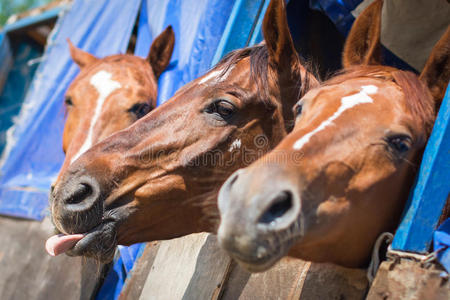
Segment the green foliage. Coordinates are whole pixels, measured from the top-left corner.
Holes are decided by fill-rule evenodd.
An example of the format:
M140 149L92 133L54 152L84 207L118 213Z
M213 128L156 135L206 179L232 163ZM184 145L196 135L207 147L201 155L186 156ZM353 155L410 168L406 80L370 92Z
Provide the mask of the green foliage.
M13 14L20 13L28 10L35 7L46 4L53 0L0 0L0 27L4 25L8 18Z

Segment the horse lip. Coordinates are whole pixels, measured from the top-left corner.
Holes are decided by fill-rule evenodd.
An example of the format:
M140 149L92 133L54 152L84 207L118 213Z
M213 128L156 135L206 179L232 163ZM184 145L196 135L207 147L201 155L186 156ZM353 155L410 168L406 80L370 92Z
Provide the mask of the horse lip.
M87 232L86 232L84 237L74 245L71 249L66 252L67 255L72 256L89 256L94 257L103 262L107 262L111 261L114 255L117 243L116 238L116 227L117 221L110 218L107 219L103 218L101 223L96 226ZM104 249L100 246L104 246L105 240L101 240L102 236L106 236L106 242L108 242L107 248ZM93 244L97 244L102 241L103 245L91 247Z
M245 255L234 249L226 249L230 256L237 261L246 265L258 266L265 265L279 256L282 255L283 252L281 247L274 248L270 249L270 253L267 248L259 244L258 248L260 247L264 247L268 253L262 256L258 257L256 254L251 256Z
M245 263L245 264L260 265L264 264L271 260L274 256L277 256L275 254L269 255L267 255L263 257L258 258L250 257L244 257L235 253L230 253L231 256L238 261Z
M238 263L239 264L246 269L251 272L262 272L268 269L272 266L283 256L281 251L278 251L278 252L267 255L261 258L244 258L239 255L239 256L234 253L230 253L230 254Z
M245 268L251 272L262 272L266 270L272 266L282 258L287 252L293 243L297 238L294 236L278 243L277 243L276 247L270 247L270 252L265 255L261 257L254 256L250 257L241 255L241 253L237 252L232 249L227 249L228 254Z

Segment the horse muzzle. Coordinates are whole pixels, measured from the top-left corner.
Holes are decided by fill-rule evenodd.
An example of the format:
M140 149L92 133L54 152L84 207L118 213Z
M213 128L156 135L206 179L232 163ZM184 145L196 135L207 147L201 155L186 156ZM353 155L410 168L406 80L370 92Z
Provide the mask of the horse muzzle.
M83 176L64 181L57 185L51 194L52 212L53 221L58 230L66 234L83 233L87 232L101 223L104 211L100 187L97 181L91 177L85 175Z
M119 223L118 218L113 211L105 211L104 206L104 195L99 184L96 179L86 174L81 175L73 174L64 178L52 189L50 199L52 210L52 220L57 230L65 235L64 238L57 236L51 237L46 244L52 245L57 248L48 247L47 250L51 255L57 255L63 252L70 256L87 256L95 258L102 262L108 262L113 258L117 241L117 228ZM78 239L72 244L67 245L63 238L67 240L78 235ZM59 247L65 249L60 251L54 251ZM83 235L80 239L80 234Z
M284 173L278 174L270 170L257 170L261 176L255 176L255 172L251 167L236 172L225 182L220 191L218 200L221 217L221 221L218 233L218 239L221 246L246 269L253 272L265 271L285 255L294 243L298 235L302 233L301 222L301 203L299 194L289 179L284 177ZM266 178L266 174L270 174L270 178Z

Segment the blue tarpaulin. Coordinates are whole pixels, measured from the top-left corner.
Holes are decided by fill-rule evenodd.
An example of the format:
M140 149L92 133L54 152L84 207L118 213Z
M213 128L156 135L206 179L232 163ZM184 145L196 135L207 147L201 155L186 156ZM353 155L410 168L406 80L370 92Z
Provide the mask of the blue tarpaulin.
M51 184L57 174L64 159L64 155L62 151L62 135L64 119L63 95L69 84L78 73L78 69L70 58L66 39L70 38L75 45L97 56L101 57L126 51L139 8L140 0L98 0L94 1L86 0L75 0L72 8L58 21L54 36L46 51L29 90L10 139L2 156L2 164L0 168L0 213L27 218L40 219L44 217L48 202L48 191Z
M171 62L167 71L163 73L159 81L158 104L162 103L168 99L182 86L203 74L211 67L211 63L234 4L234 0L225 1L221 0L199 0L193 1L171 0L149 0L144 3L141 11L135 55L146 56L152 40L168 25L172 25L176 40Z
M323 11L332 21L338 29L342 34L346 35L348 34L355 19L351 12L364 0L310 0L310 7L316 10Z

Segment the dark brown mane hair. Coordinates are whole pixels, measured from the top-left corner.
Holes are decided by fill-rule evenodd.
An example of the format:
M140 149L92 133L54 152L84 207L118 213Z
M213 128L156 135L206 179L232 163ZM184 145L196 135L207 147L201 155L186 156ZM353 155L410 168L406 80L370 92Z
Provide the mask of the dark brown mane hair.
M323 83L323 85L333 85L342 83L347 80L362 77L376 78L396 83L400 87L404 94L406 99L406 108L412 115L418 125L417 129L419 142L425 142L431 132L434 123L435 115L435 105L430 91L417 75L409 71L404 71L394 68L386 66L376 66L367 65L363 66L355 66L343 70L334 77Z
M269 55L268 50L265 44L261 42L261 44L232 51L223 57L216 66L223 68L222 76L227 73L227 71L241 60L248 57L250 58L250 75L252 80L256 82L258 89L263 92L264 99L268 99L269 95L268 70L269 64ZM296 87L300 86L298 98L299 99L310 89L309 87L311 80L311 76L315 76L314 68L312 68L308 62L300 61L301 65L308 71L302 79L304 81L296 83Z

